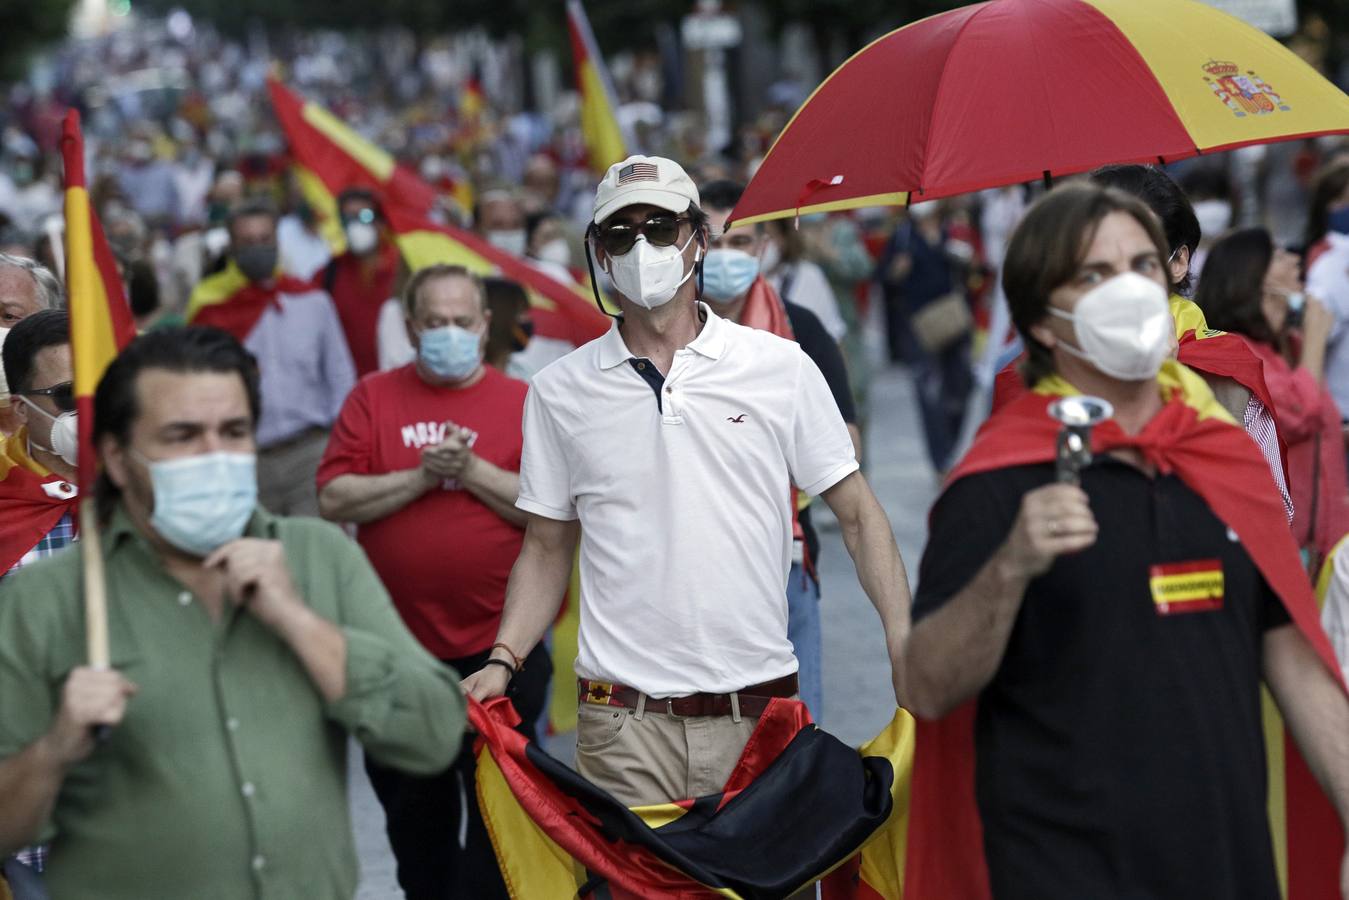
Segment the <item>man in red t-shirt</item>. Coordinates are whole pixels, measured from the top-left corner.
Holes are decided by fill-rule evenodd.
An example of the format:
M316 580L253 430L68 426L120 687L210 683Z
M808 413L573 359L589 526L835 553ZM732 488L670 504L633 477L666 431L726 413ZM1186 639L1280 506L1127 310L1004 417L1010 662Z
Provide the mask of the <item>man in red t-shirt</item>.
M357 524L357 537L409 628L428 650L466 676L486 665L499 622L509 573L522 545L524 514L515 508L522 443L521 425L527 386L482 363L489 316L482 282L460 266L436 265L420 271L407 284L403 298L409 336L418 356L413 363L361 379L344 404L318 472L319 506L325 518ZM367 772L387 814L389 839L398 862L398 878L409 900L446 897L505 898L505 888L476 803L470 739L454 765L436 777L415 777L366 761ZM523 719L521 730L529 739L543 707L552 665L541 645L522 662L513 660L512 698Z
M332 297L359 378L378 369L377 332L379 313L386 300L393 295L398 272L399 254L374 193L364 188L352 188L342 192L337 201L347 245L346 251L333 259L319 274L320 286Z

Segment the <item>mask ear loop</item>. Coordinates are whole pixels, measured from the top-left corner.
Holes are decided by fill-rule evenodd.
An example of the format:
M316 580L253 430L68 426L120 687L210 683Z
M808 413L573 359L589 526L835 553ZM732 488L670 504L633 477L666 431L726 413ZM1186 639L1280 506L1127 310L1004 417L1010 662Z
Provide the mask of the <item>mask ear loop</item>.
M598 281L596 277L591 248L591 241L598 233L598 225L592 221L586 231L584 243L588 270L594 298L598 308L605 315L614 319L621 319L621 315L610 313L606 308L600 296L598 289Z

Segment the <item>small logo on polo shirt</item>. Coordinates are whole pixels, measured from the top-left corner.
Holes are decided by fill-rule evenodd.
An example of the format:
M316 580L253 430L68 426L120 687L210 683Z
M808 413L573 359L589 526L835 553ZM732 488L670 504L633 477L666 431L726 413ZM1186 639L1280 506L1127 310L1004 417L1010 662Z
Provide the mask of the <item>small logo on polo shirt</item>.
M726 421L739 424L745 422L747 414L746 413L742 413L733 417L728 417Z

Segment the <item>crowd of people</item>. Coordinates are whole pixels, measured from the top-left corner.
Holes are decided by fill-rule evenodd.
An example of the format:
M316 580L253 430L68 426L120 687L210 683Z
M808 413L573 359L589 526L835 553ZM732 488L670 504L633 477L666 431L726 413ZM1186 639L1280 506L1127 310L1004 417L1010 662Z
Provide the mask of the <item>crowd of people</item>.
M1262 682L1341 821L1349 821L1349 704L1342 689L1349 658L1349 143L1302 142L1170 167L1110 166L1056 187L1017 186L922 204L725 227L765 146L750 130L727 149L696 147L677 126L642 131L660 155L634 155L592 175L575 121L444 101L481 88L447 45L312 37L282 49L295 80L433 185L439 215L559 280L586 287L586 252L620 313L604 336L579 347L532 336L529 293L518 283L442 262L412 272L402 259L379 191L354 184L336 198L338 240L304 199L264 97L273 48L241 45L174 19L62 51L43 85L15 86L0 116L0 771L0 887L15 897L352 896L357 879L346 794L347 736L359 741L408 898L508 896L477 794L465 699L512 698L523 736L535 741L552 679L578 677L577 773L629 807L684 800L721 791L771 702L799 700L817 721L824 713L819 518L838 529L885 637L896 704L931 722L974 702L975 779L988 879L997 897L1278 896L1266 813ZM92 404L98 483L80 484L55 126L66 105L83 107L91 136L91 191L140 333L107 370ZM915 591L863 466L887 450L866 442L872 372L889 364L908 369L931 471L943 481ZM77 508L81 493L96 497L110 605L111 668L86 666ZM1051 399L1081 392L1110 402L1094 461L1069 484L1056 467ZM544 640L575 577L581 613L574 673L554 671ZM1272 203L1267 187L1297 169L1304 204ZM994 384L992 418L971 445L968 433Z

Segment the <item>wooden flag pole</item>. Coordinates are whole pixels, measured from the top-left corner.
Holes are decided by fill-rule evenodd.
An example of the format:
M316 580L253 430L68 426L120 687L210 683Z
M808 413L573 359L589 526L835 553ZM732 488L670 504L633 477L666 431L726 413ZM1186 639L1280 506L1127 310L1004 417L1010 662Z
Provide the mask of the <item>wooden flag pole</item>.
M85 606L87 656L88 665L97 670L106 670L110 668L110 656L107 615L107 591L100 532L94 498L91 491L81 497L79 515L81 536L80 543L82 560Z

